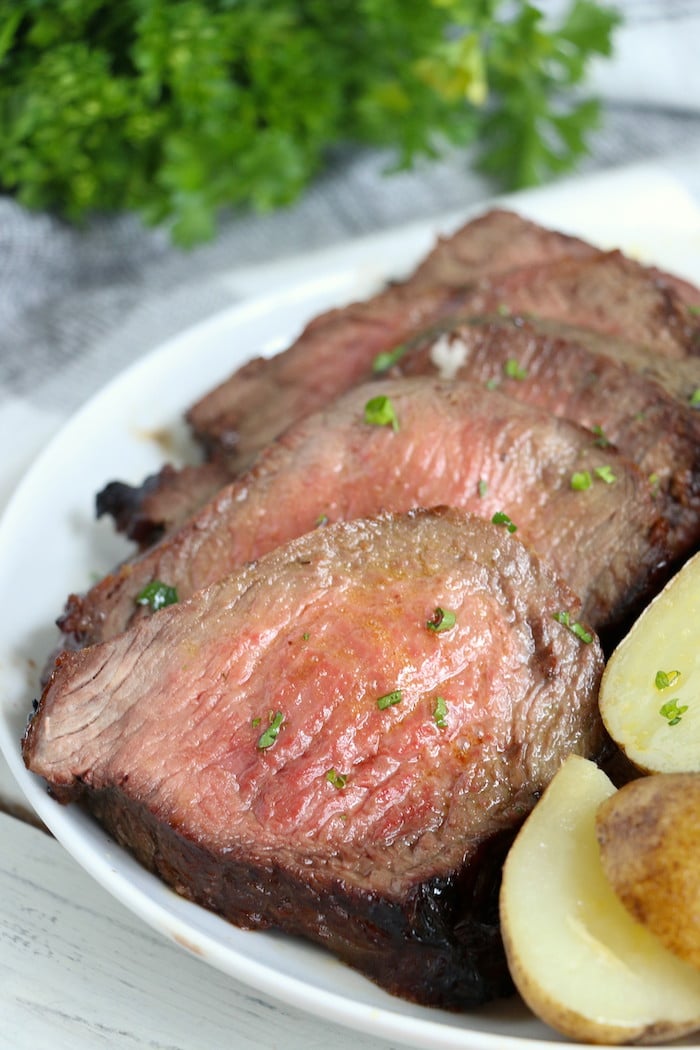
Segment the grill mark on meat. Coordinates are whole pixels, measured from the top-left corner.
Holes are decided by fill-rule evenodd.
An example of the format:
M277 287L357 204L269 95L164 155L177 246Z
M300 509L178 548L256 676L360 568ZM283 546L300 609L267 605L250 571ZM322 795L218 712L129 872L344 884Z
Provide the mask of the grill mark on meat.
M83 645L110 638L147 611L135 605L136 595L155 578L176 587L181 599L294 536L316 528L320 514L334 520L441 504L457 505L489 518L498 511L508 512L524 538L564 576L583 599L587 617L599 628L619 621L642 598L668 555L663 520L637 467L613 450L596 448L590 432L494 391L466 383L447 384L428 378L396 378L355 388L332 406L292 427L262 455L249 473L228 486L181 530L97 583L84 597L71 596L59 626ZM400 420L399 432L365 423L364 406L370 396L390 396ZM617 480L610 486L597 481L585 494L571 490L572 472L611 465ZM479 480L488 480L488 493L479 493Z
M305 535L178 605L171 606L103 645L61 656L24 738L23 751L28 767L46 778L58 799L83 799L121 843L180 892L246 927L274 926L318 941L394 993L459 1009L501 993L508 987L494 904L503 845L569 752L596 755L602 740L596 697L603 660L597 641L585 646L553 617L563 607L580 618L578 598L518 538L481 519L452 509L336 524ZM285 721L273 748L260 752L252 718L282 711ZM443 636L426 630L426 620L438 600L455 609L457 625ZM402 703L380 712L375 697L400 684ZM435 695L448 698L448 728L437 727L432 714ZM348 772L347 787L340 792L324 780L329 767ZM291 658L288 632L296 638Z

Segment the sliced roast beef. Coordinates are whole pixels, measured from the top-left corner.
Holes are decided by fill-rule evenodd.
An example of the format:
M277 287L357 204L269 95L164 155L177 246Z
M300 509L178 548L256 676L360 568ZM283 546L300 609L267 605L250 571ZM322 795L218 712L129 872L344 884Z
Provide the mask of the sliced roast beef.
M143 548L151 545L164 535L177 529L231 480L231 473L225 464L213 461L195 465L190 465L177 469L168 463L157 473L146 478L141 485L135 486L119 481L110 482L96 496L96 513L98 518L107 515L112 516L117 530L136 542Z
M504 310L557 320L644 345L675 360L700 353L700 318L687 309L690 299L700 305L700 291L677 278L643 266L618 252L604 253L582 242L550 232L506 212L489 213L440 245L413 279L387 290L372 299L321 315L312 322L290 348L270 359L257 359L245 366L190 410L188 417L199 439L228 459L233 473L252 460L258 451L293 421L319 408L352 385L370 376L376 359L427 326L447 316L481 315Z
M433 322L458 310L464 288L484 277L527 264L571 256L583 258L599 254L596 248L582 241L542 227L508 211L494 210L465 225L451 237L442 239L409 280L389 287L370 299L324 313L312 321L289 350L270 359L254 359L191 408L187 416L194 432L207 448L222 450L237 470L249 464L257 452L291 422L319 408L344 390L368 377L375 356L411 336Z
M222 470L235 477L260 449L294 421L319 408L350 387L370 377L376 360L423 329L450 315L481 313L506 308L538 314L607 334L620 333L630 347L638 339L648 359L648 344L674 356L697 348L698 318L688 311L688 304L700 305L700 292L687 282L653 268L645 268L617 253L605 254L585 242L544 228L512 213L496 209L467 224L451 237L442 239L409 280L388 289L368 301L329 312L314 320L287 351L270 359L256 359L245 366L189 410L190 423ZM190 471L185 479L170 470L147 488L148 498L140 503L138 490L118 486L109 490L108 510L114 511L118 527L146 544L200 507L203 493L213 496L218 484L218 473ZM184 497L189 485L193 493L189 507ZM173 504L179 509L177 519L172 518Z
M612 449L599 449L591 432L478 384L448 383L430 378L398 378L356 387L326 409L292 427L260 457L252 470L224 489L186 525L153 548L109 575L82 597L71 595L60 625L82 645L112 637L145 611L135 599L155 579L176 588L181 599L295 536L332 521L441 504L463 507L487 518L502 514L505 528L512 521L524 540L549 561L583 599L586 617L600 628L622 619L636 604L667 557L665 528L648 481L631 462ZM395 428L365 421L367 401L384 398L396 414ZM579 474L591 481L585 492L572 487L572 479Z
M676 283L628 258L617 250L585 259L565 259L529 266L484 280L465 296L461 312L465 315L492 313L498 310L561 321L646 346L660 355L677 360L700 354L700 317L689 310L687 304L678 292Z
M594 431L601 447L613 444L638 465L655 489L670 527L669 547L675 556L686 554L700 541L700 413L689 405L689 389L683 389L683 401L673 395L658 381L666 379L665 360L652 351L626 344L609 345L597 336L598 346L618 354L617 358L591 350L591 340L569 329L563 332L519 318L496 318L467 321L415 340L393 367L404 375L438 374L447 379L459 378L498 387L503 393L579 423ZM670 371L677 373L673 384L678 388L684 362L673 362ZM687 362L694 367L696 389L700 382L700 357Z
M24 740L24 760L64 801L81 796L119 841L179 892L246 928L275 927L316 940L391 992L425 1003L463 1009L504 992L509 986L498 931L496 900L503 837L516 827L569 752L595 755L601 740L596 698L602 663L600 647L568 629L581 615L576 597L514 535L474 516L446 510L327 526L290 543L180 604L170 606L108 643L60 657Z

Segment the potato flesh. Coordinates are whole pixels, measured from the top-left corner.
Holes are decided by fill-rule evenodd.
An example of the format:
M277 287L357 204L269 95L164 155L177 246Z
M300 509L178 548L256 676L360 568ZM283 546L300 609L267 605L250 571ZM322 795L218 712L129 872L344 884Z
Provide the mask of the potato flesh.
M631 918L604 876L595 831L595 815L599 805L616 791L607 777L592 763L575 755L568 759L521 830L506 860L501 896L501 923L511 972L522 997L540 1018L570 1038L599 1042L662 1041L700 1027L700 974L667 952L653 935Z
M636 767L647 772L675 772L700 771L700 555L695 555L647 608L610 658L601 683L600 698L601 714L609 734ZM680 678L667 688L659 689L654 682L658 671L680 671ZM675 700L679 708L687 707L676 724L660 713L661 706Z

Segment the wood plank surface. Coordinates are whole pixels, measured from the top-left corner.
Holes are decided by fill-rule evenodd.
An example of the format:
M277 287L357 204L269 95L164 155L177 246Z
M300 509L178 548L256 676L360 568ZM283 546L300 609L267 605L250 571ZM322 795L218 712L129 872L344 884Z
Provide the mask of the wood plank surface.
M7 1050L121 1050L144 1048L151 1050L319 1050L388 1050L390 1044L311 1017L264 997L177 948L138 919L105 892L50 836L9 816L0 813L0 1049Z

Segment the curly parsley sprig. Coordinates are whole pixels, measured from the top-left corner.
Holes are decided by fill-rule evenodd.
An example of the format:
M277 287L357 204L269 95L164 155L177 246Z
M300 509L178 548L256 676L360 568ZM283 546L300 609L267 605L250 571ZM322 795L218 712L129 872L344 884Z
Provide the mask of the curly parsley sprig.
M591 58L610 54L612 31L619 19L611 5L593 0L574 0L556 25L531 0L426 0L421 4L390 0L339 0L335 2L184 0L165 4L142 0L60 0L50 3L14 0L0 28L0 112L3 128L0 155L0 187L30 207L56 210L73 220L96 211L136 210L149 223L168 222L175 242L186 246L212 237L221 209L241 206L264 210L286 205L297 197L337 148L352 143L385 147L394 152L397 167L409 167L420 155L435 156L444 146L476 144L481 167L507 188L530 185L573 166L586 151L586 138L600 118L598 104L579 95Z

